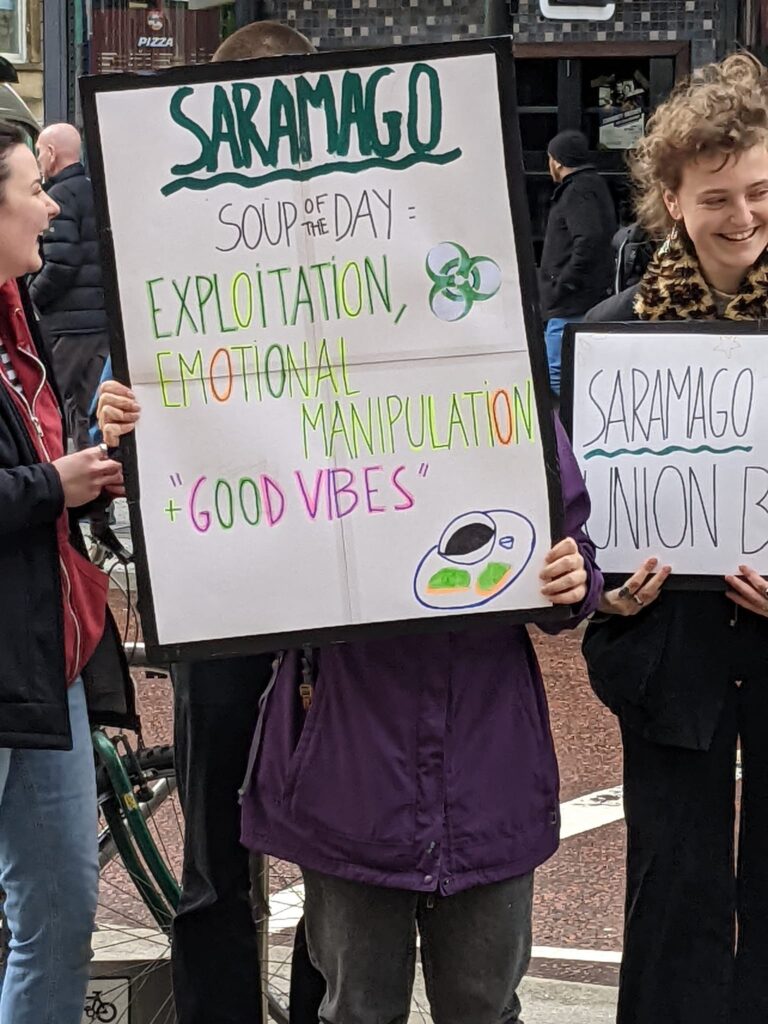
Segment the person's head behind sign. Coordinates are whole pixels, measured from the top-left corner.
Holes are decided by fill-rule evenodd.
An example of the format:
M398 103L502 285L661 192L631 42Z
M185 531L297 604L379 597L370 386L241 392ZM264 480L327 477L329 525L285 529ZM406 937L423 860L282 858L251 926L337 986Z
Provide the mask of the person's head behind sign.
M224 40L212 57L212 62L219 62L277 56L315 53L315 47L305 36L291 27L274 21L263 21L250 24L241 28Z
M768 248L768 71L755 57L742 53L698 70L671 94L650 119L647 132L630 160L638 192L637 212L642 225L655 237L669 236L666 251L677 252L680 246L696 257L705 280L716 290L725 294L737 294L747 272Z

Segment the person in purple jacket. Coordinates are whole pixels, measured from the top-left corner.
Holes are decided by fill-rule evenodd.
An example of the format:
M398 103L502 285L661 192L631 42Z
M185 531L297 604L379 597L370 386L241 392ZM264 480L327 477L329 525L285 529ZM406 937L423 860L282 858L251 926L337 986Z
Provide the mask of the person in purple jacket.
M558 773L541 676L526 628L495 625L472 630L332 645L314 652L311 700L299 651L284 653L264 700L243 799L243 841L247 847L302 865L305 883L305 922L310 956L328 985L319 1018L326 1024L392 1024L408 1021L419 931L427 992L435 1024L511 1024L521 1019L516 991L530 961L533 870L555 852L559 839ZM541 571L542 591L553 603L573 606L570 628L596 609L603 582L583 527L589 513L589 499L573 455L558 423L558 444L568 537L548 553Z
M514 1024L521 1020L517 989L530 962L533 870L555 853L559 840L559 779L542 679L526 628L495 624L470 630L330 645L313 652L288 651L282 655L264 695L243 791L242 839L247 848L301 865L305 883L305 924L310 958L327 983L319 1019L324 1024L404 1024L409 1018L418 928L427 992L435 1024ZM559 421L555 421L567 534L547 555L541 569L542 592L553 604L571 606L570 629L597 609L604 583L584 528L591 508L582 477ZM132 391L112 380L101 387L98 418L113 443L132 430L140 412Z

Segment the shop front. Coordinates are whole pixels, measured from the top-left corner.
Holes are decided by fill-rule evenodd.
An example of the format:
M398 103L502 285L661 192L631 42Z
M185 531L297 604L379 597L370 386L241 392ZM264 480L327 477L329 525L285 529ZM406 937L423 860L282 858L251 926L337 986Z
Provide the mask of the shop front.
M81 0L80 16L75 24L75 42L81 73L88 74L118 71L151 71L164 69L172 66L208 62L223 37L234 28L234 8L232 3L210 4L201 9L184 2L169 0L148 0L144 3L136 3L125 0L97 0L89 5L89 13Z
M255 0L69 0L66 5L45 4L46 120L80 120L76 81L82 75L120 71L143 72L209 61L221 41L237 27L258 18L261 5Z
M768 0L572 0L241 0L68 0L67 4L46 4L46 119L79 120L76 80L80 75L117 71L148 71L208 61L222 39L238 26L260 18L273 18L298 28L323 50L461 39L491 33L513 35L526 184L536 249L540 253L553 185L547 170L546 144L560 129L579 128L588 136L594 164L607 176L622 222L632 217L627 155L643 132L651 112L690 68L721 56L739 42L758 47L768 36ZM57 45L67 56L56 59Z
M627 156L642 135L649 116L673 85L690 70L690 44L684 41L649 43L604 42L515 44L518 102L527 191L535 250L540 255L554 185L547 169L547 144L560 131L573 128L583 131L589 142L592 163L604 174L614 197L620 222L627 223L633 218Z

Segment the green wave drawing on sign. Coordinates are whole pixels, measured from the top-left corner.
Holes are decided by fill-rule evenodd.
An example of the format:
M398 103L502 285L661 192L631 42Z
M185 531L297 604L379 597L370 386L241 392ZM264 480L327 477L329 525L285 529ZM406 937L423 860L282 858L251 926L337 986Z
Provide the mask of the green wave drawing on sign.
M207 178L183 177L168 183L160 189L164 196L169 196L180 190L205 191L227 184L233 184L250 189L282 180L302 182L333 173L345 173L354 174L373 169L385 169L397 171L407 170L418 164L446 165L462 157L461 148L456 148L446 153L440 154L422 154L414 153L400 159L373 158L356 161L342 161L329 163L301 170L290 168L280 169L261 175L251 176L237 172L224 172Z
M753 446L737 445L719 449L704 444L694 448L677 445L672 445L658 451L645 447L633 450L625 448L609 451L601 449L596 449L584 455L585 460L599 457L612 459L622 455L638 456L642 455L665 456L677 452L681 452L689 454L699 454L704 452L717 455L730 453L736 451L749 452L753 451Z

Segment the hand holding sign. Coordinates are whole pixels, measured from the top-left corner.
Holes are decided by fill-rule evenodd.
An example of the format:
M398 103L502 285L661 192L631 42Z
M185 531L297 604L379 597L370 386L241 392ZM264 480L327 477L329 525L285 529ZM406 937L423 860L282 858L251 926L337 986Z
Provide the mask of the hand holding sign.
M731 589L727 591L726 596L736 604L745 609L768 619L768 584L765 578L759 575L756 571L745 565L740 565L739 570L744 579L729 574L725 578L726 582Z
M121 436L133 431L140 415L140 408L132 391L124 385L114 380L104 381L100 388L97 409L98 424L106 443L110 447L116 447Z
M576 605L585 598L587 590L587 575L584 565L584 560L575 541L571 538L566 538L553 547L548 553L545 559L545 567L540 574L540 579L544 582L540 592L557 605Z
M646 560L622 587L607 591L603 594L599 607L600 613L624 616L633 616L655 601L671 572L671 568L668 564L655 572L658 562L656 558Z

